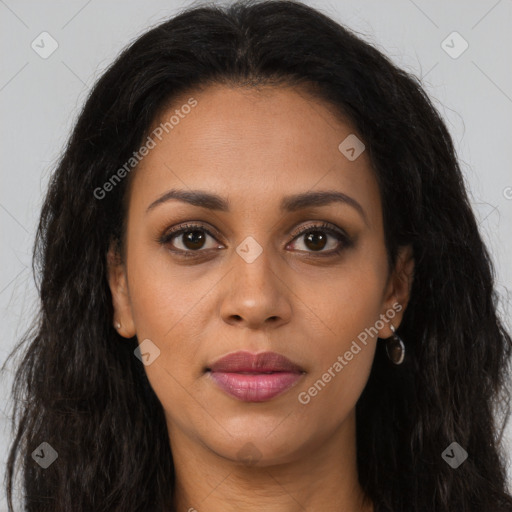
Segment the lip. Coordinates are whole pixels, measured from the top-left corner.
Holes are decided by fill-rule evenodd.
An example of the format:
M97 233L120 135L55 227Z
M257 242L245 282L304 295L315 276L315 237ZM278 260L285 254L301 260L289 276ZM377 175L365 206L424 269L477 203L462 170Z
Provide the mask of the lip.
M220 389L229 395L242 401L255 402L263 402L282 394L298 382L305 372L301 367L282 355L274 352L266 352L255 354L244 351L240 351L226 355L215 362L205 369L213 381Z

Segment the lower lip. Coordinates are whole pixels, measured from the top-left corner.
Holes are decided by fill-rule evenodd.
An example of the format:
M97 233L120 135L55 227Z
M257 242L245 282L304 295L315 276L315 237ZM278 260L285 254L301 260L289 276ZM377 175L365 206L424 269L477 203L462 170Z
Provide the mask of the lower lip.
M274 397L281 394L290 388L302 377L302 373L286 372L278 372L270 374L247 374L239 373L209 372L211 377L218 386L226 393L242 401L255 402L261 402L269 400Z

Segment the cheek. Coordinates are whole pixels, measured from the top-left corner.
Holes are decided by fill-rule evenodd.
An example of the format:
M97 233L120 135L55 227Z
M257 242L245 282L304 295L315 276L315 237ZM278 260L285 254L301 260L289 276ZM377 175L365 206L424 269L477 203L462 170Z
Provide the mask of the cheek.
M203 372L203 366L206 362L204 348L213 337L205 334L215 311L215 291L220 278L225 272L218 273L208 266L180 265L175 263L164 248L134 246L127 263L128 267L132 313L139 343L148 338L159 350L158 358L151 364L144 367L151 385L166 411L175 410L175 404L182 404L179 410L188 410L194 407L190 402L190 396L199 391L197 381Z
M367 257L355 256L337 269L331 272L324 277L314 280L315 286L308 285L308 294L305 289L302 297L307 297L307 304L314 313L318 325L331 341L326 344L338 349L342 349L366 329L374 325L382 311L386 274L386 269L380 259L372 259L367 252ZM337 340L333 344L333 338Z
M386 275L386 269L379 259L359 257L352 260L336 272L332 272L328 279L318 280L314 287L309 287L307 306L304 310L305 316L303 332L307 332L314 350L315 361L313 370L305 383L298 392L304 392L302 403L308 402L313 410L327 402L331 404L344 404L337 414L343 414L352 408L365 387L372 365L377 341L376 323L380 318ZM308 312L309 307L313 314Z
M173 413L173 421L185 426L191 422L193 417L202 414L197 401L191 400L191 396L197 396L198 391L197 380L201 366L198 362L201 355L201 335L205 318L204 306L208 301L207 292L213 285L209 280L190 279L184 271L177 268L158 264L149 266L140 265L130 290L133 314L139 342L149 338L159 350L159 355L152 363L144 368L151 386L167 414ZM135 257L132 264L137 265Z
M163 343L168 344L184 326L190 324L191 320L201 308L201 303L217 280L205 267L180 265L173 262L172 257L164 247L159 247L155 244L141 242L140 247L135 246L129 254L128 267L132 312L138 335L158 339Z
M381 290L378 285L380 281L374 277L370 278L368 273L365 280L358 279L356 284L352 277L340 276L337 281L332 281L324 298L316 303L315 312L311 319L322 331L315 331L311 325L305 325L303 330L309 334L310 340L309 353L314 361L306 380L295 392L295 398L298 404L299 414L303 420L313 424L315 429L319 431L329 432L342 422L355 406L368 381L375 353L377 338L370 329L379 318ZM316 317L322 318L320 322Z

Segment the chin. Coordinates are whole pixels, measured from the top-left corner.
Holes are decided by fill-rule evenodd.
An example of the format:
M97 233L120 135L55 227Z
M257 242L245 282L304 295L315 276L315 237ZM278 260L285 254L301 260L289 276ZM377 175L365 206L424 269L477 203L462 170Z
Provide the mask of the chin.
M272 429L256 429L253 423L252 427L257 433L249 435L247 431L240 431L240 434L231 436L227 435L221 440L210 440L205 442L216 454L237 464L242 465L263 467L287 463L293 461L304 448L304 445L298 437L297 432L292 433L284 429L279 432L275 432L271 433Z

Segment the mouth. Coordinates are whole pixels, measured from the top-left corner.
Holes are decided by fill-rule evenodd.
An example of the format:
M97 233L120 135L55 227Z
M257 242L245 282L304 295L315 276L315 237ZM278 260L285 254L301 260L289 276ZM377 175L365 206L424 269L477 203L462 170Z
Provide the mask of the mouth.
M284 356L273 352L266 352L258 354L252 354L248 352L240 351L223 357L204 369L217 387L230 396L242 401L253 402L264 402L282 394L298 383L306 372L299 366Z

